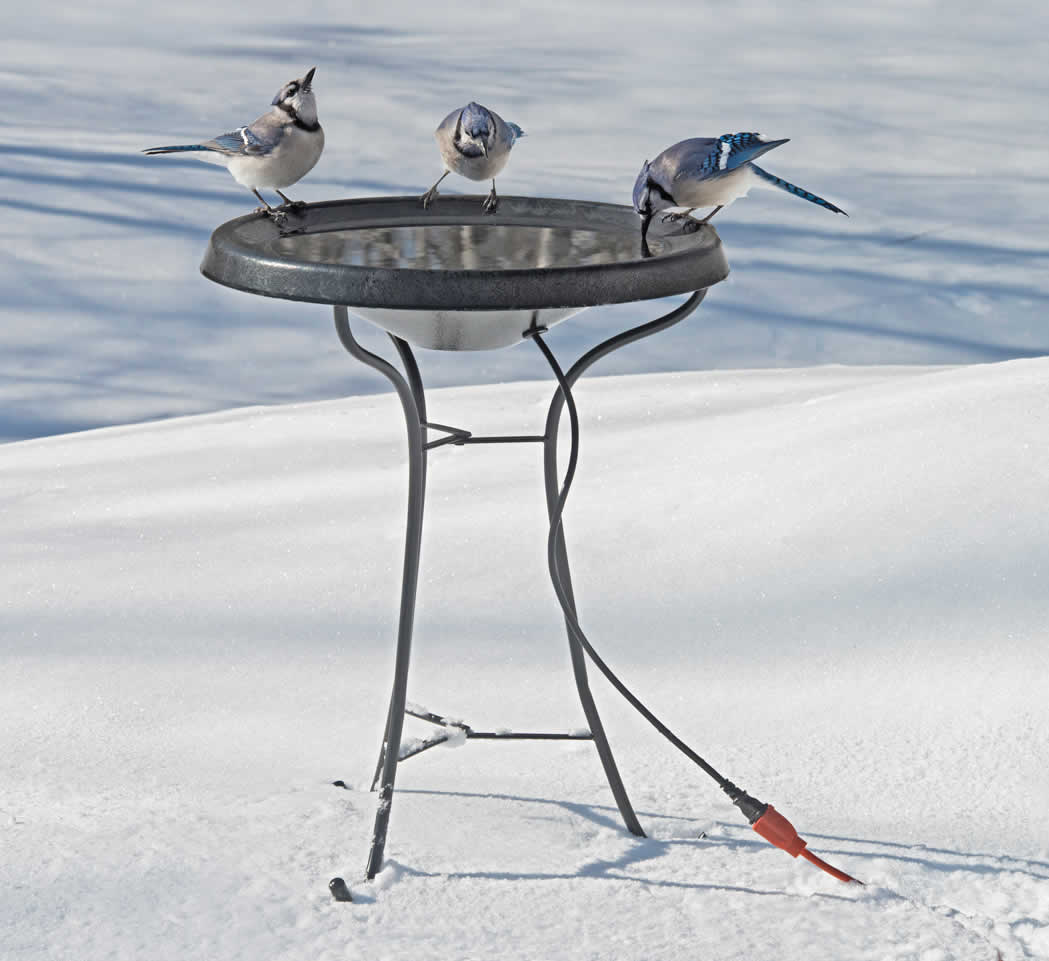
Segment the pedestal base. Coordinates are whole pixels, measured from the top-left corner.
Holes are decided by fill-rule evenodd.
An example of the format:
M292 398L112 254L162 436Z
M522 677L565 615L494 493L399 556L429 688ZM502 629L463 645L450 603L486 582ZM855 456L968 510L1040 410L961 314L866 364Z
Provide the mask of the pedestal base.
M572 669L589 732L581 735L521 734L530 739L593 739L625 827L636 836L645 836L622 781L590 689L584 648L580 638L561 516L570 476L563 487L557 475L557 441L561 412L568 401L576 430L570 387L592 364L611 351L674 325L690 314L704 298L706 289L694 293L684 304L659 319L612 337L585 354L564 374L541 337L543 332L538 311L532 313L531 324L520 336L535 338L560 383L549 408L544 434L535 436L477 437L465 430L428 423L423 386L415 358L406 340L389 334L404 367L403 375L389 362L362 347L351 333L347 307L335 306L335 324L340 340L349 353L388 378L399 395L407 427L409 463L407 524L396 657L393 684L382 747L373 784L380 794L365 877L373 879L382 866L398 762L450 738L452 728L470 737L507 737L494 732L477 732L465 725L408 705L407 688L418 578L428 451L436 446L487 443L538 442L544 444L544 480L550 521L549 546L551 576L565 612ZM403 725L406 713L442 726L447 732L437 734L417 750L401 752ZM428 429L439 429L445 436L430 442L428 438Z

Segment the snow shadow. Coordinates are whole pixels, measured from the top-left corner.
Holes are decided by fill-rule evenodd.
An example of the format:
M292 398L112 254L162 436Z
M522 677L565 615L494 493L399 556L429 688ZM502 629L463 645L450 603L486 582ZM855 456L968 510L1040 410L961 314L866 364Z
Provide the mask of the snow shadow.
M617 808L605 805L593 805L556 799L497 793L438 790L404 789L396 793L437 797L505 801L532 805L551 806L576 816L600 828L620 831L631 846L617 858L599 858L583 864L574 872L495 871L452 871L436 873L426 872L399 864L398 868L404 875L466 879L518 881L525 880L546 881L578 879L582 878L634 883L656 888L729 892L778 897L810 897L770 888L765 889L742 885L690 882L626 873L630 870L662 859L682 848L713 848L728 845L734 847L764 847L766 842L740 839L710 839L705 837L662 839L650 837L638 838L628 833L619 820ZM711 822L694 818L670 816L648 811L637 811L639 818L693 822L707 824ZM832 900L852 901L848 896L821 893L816 896Z

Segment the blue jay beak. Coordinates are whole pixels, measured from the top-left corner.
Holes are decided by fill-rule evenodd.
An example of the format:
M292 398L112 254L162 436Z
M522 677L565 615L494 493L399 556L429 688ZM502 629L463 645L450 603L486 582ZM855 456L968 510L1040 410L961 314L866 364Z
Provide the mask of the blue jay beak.
M643 244L647 239L647 234L653 215L652 213L641 213L641 235Z
M647 241L647 234L653 214L649 213L647 214L642 214L641 239L641 258L647 259L653 256Z
M313 77L317 67L313 67L308 72L303 79L302 88L305 92L310 90Z

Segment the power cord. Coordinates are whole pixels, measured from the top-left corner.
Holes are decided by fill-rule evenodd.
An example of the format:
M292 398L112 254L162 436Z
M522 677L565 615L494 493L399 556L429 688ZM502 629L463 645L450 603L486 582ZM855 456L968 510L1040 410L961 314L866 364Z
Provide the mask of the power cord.
M795 857L801 856L822 870L844 883L863 883L830 865L808 850L807 845L787 819L771 805L757 800L726 778L672 731L633 694L597 653L582 630L561 579L557 555L558 537L561 533L563 512L577 467L579 447L579 427L578 414L570 386L559 364L541 335L547 329L534 323L523 335L534 340L551 368L562 392L570 419L570 455L564 479L552 514L547 547L547 560L552 582L571 634L610 683L661 735L717 782L720 788L741 811L755 831L772 844Z

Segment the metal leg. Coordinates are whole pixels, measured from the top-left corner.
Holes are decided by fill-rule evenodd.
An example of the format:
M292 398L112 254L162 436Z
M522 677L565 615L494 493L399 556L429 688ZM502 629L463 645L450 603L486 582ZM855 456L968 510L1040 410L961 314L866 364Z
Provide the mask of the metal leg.
M644 837L644 832L632 807L621 779L589 687L584 650L566 618L570 654L578 693L608 781L625 825L635 835ZM667 328L681 321L699 306L706 293L705 289L696 292L683 304L663 317L624 332L601 343L582 356L564 376L569 389L592 364L614 350ZM561 414L566 400L564 392L559 387L550 404L546 425L544 448L544 479L550 521L554 523L560 492L557 464L557 438ZM555 533L555 546L557 569L561 586L573 617L577 617L562 521Z
M402 405L407 427L409 462L408 509L397 646L392 690L383 745L378 807L365 877L372 880L381 868L392 802L407 699L407 686L419 567L425 484L425 431L416 396L421 394L421 383L413 359L409 371L410 383L388 362L360 346L353 336L349 326L347 309L338 305L334 309L336 330L343 345L352 355L386 376L396 389ZM410 356L408 345L394 339L401 357Z
M428 436L426 426L427 417L424 391L418 366L408 344L394 335L389 335L397 350L406 371L408 385L415 403L421 426L421 437L424 448L422 463L422 481L420 494L419 512L422 516L425 497L427 459L426 455ZM374 792L378 787L386 756L386 740L384 738L370 788ZM387 717L387 729L390 722Z

